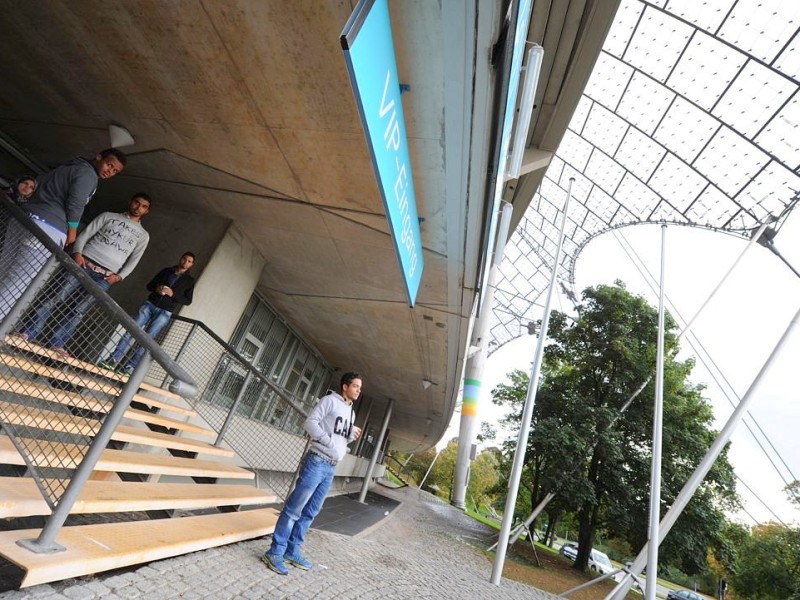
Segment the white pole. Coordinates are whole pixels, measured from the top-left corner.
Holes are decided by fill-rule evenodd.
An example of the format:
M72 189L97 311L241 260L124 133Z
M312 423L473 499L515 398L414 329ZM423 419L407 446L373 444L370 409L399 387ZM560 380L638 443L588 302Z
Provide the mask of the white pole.
M451 504L463 510L466 508L465 501L469 480L471 452L475 437L478 421L477 412L483 374L488 353L489 329L494 301L495 287L499 266L503 259L512 213L512 204L504 202L501 218L497 233L495 251L482 303L482 308L478 308L478 317L476 321L470 346L477 347L473 355L467 359L462 396L462 404L457 455L454 470L451 499Z
M649 527L648 540L658 540L659 534L661 487L661 467L663 412L664 354L664 294L665 272L666 238L666 225L662 225L661 262L661 269L659 295L657 346L657 356L655 389L651 474L651 485ZM656 600L658 553L658 543L650 543L648 551L646 600Z
M555 288L563 243L565 226L574 178L570 178L560 226L559 238L546 299L539 338L537 344L525 403L521 420L519 436L509 479L509 487L499 536L496 556L490 581L495 585L499 585L502 573L516 501L527 445L528 433L537 390L540 371L550 314L550 309L553 293Z
M441 452L442 451L437 451L437 452L428 469L422 480L419 485L419 486L420 491L423 487L425 482Z
M800 309L792 319L783 335L764 364L748 390L703 458L697 468L682 489L660 524L658 543L662 542L724 448L759 390L770 368L800 324ZM629 572L604 600L613 600L622 599L632 586L631 575L636 576L640 574L645 564L648 547L646 544L630 567Z
M368 468L365 474L364 479L358 500L361 503L365 503L367 493L377 459L383 445L386 432L388 428L388 424L393 410L394 399L390 399L383 419L381 427Z

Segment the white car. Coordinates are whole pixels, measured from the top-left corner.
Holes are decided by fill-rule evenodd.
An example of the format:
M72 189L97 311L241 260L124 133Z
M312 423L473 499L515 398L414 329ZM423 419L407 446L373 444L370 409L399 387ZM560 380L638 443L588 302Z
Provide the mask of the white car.
M615 568L606 554L598 550L592 549L588 562L589 568L601 574L609 573L615 570Z

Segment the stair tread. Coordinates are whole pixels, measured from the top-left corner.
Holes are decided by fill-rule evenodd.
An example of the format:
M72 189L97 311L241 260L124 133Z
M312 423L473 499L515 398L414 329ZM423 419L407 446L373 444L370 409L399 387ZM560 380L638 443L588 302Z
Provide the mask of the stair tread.
M234 465L206 460L134 452L126 450L105 449L93 470L131 473L245 479L255 479L253 472ZM85 449L72 444L54 443L39 441L40 451L32 457L34 464L41 466L60 466L65 457L72 457L78 462L82 456ZM10 439L5 435L0 435L0 464L25 465L23 458L17 451Z
M101 481L88 480L70 512L76 514L179 509L190 510L220 506L270 504L279 501L275 495L250 485L221 484L168 483ZM24 477L0 477L0 518L48 515L51 511L32 478Z
M104 393L113 396L117 396L121 390L121 386L88 378L77 373L71 373L17 356L3 353L0 356L0 362L14 368L18 368L42 376L60 380L73 385ZM134 395L133 400L154 407L189 416L194 416L198 414L193 409L164 400L163 397L183 402L182 398L165 390L161 390L153 386L142 384L139 389L152 393L160 394L162 399L156 398L138 393Z
M58 390L49 386L24 380L0 376L0 389L14 393L41 399L50 402L74 406L98 412L108 412L112 405L112 401L102 401L92 397L64 390ZM125 413L125 417L134 420L162 426L172 429L187 431L212 437L217 433L205 427L184 421L177 420L158 414L138 409L128 408Z
M92 436L96 434L101 424L99 420L81 417L67 413L63 413L6 402L0 400L0 415L4 415L4 420L14 425L21 425L41 428L44 424L50 430ZM235 453L230 449L217 446L198 440L120 424L112 434L112 440L123 442L222 456L232 457Z
M73 357L65 357L57 353L34 342L28 341L17 336L6 336L6 343L10 345L68 365L72 367L122 383L128 380L128 376L104 368L90 362L81 360ZM140 388L156 392L173 399L182 399L182 397L169 391L147 383L141 383Z
M39 529L0 532L0 554L26 571L21 587L25 587L133 565L263 536L273 531L279 514L273 508L171 519L65 527L59 533L57 542L65 547L66 551L54 554L35 554L17 545L16 540L36 538Z

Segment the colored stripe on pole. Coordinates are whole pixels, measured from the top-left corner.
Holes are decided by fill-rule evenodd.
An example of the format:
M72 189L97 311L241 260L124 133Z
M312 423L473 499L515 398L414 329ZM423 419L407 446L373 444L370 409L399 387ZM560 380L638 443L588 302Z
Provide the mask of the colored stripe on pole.
M481 381L477 379L464 379L462 415L467 416L477 416L478 401L481 385Z

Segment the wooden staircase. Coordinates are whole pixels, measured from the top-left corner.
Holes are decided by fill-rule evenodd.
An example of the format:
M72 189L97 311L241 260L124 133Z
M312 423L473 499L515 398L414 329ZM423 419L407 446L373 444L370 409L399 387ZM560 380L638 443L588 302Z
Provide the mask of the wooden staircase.
M55 540L67 550L53 554L36 554L16 544L19 539L36 539L41 529L7 527L32 517L42 520L52 512L32 477L0 476L0 520L6 525L0 535L0 592L129 566L271 534L279 513L265 506L279 501L272 493L254 487L255 473L237 464L233 450L212 444L216 436L183 398L157 387L143 383L133 400L137 408L129 408L74 505L71 515L94 514L94 524L64 526ZM18 338L8 336L0 352L0 413L11 426L47 427L54 434L53 441L39 441L30 452L33 465L57 468L65 457L81 457L86 448L57 438L74 434L93 436L101 427L97 416L107 413L126 378L76 358L65 358L45 348ZM21 472L26 463L5 432L0 433L0 468L6 474ZM201 511L208 513L174 518L149 519L146 511ZM124 515L134 520L121 521ZM91 395L79 393L86 388Z

